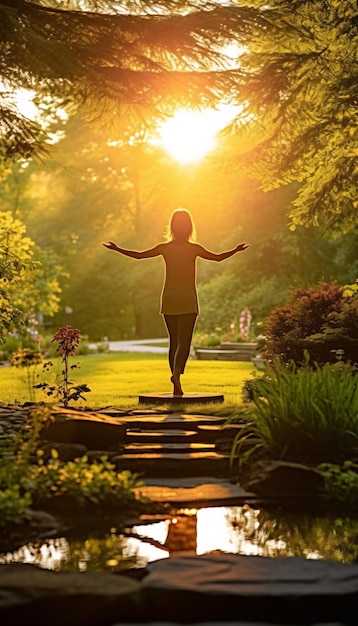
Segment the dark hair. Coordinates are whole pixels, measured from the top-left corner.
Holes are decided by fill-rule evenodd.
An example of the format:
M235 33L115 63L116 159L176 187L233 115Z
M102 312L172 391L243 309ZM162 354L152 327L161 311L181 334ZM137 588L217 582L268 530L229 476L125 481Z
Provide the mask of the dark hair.
M191 215L189 211L185 209L176 209L172 214L167 230L167 239L170 240L180 239L184 239L188 241L195 240L195 227Z

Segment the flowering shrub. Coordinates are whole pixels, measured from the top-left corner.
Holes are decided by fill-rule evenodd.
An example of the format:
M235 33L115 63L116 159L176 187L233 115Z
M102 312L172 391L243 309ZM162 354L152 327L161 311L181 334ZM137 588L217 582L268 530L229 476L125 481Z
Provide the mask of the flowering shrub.
M245 308L241 313L239 322L240 334L241 338L245 341L247 341L249 337L249 334L251 325L252 317L250 312L249 309Z
M228 342L239 343L253 340L254 336L250 331L252 318L250 311L246 308L240 313L239 324L233 320L230 324L228 331L220 327L215 328L215 332L208 333L206 332L195 332L193 343L197 346L218 346L223 342Z
M195 333L193 343L197 346L217 346L219 345L221 341L221 337L216 333Z
M337 355L341 354L346 361L357 362L358 346L358 294L346 295L343 287L337 287L335 283L321 283L318 288L300 289L293 291L287 304L272 311L265 323L266 347L263 356L269 360L279 356L286 362L293 360L298 364L304 363L304 354L307 350L314 361L320 364L327 362L335 363Z

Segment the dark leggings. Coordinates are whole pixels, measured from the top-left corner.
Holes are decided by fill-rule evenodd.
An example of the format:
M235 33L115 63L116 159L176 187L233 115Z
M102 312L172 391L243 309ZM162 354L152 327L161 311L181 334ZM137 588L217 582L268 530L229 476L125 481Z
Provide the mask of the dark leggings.
M181 373L184 373L186 363L189 356L192 337L197 319L197 313L188 313L190 314L168 315L164 315L164 319L167 329L170 342L169 349L169 363L172 374L175 369L179 369Z

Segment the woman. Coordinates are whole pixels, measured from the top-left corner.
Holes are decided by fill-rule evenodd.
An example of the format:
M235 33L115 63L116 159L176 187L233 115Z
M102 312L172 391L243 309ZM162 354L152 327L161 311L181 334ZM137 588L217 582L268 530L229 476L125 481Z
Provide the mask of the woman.
M186 363L189 356L191 342L199 310L196 283L196 258L201 258L214 261L222 261L247 248L249 244L241 243L231 250L220 253L214 253L209 251L195 241L193 221L189 212L184 209L178 209L172 214L168 229L167 241L142 252L120 248L113 241L103 242L104 246L126 256L137 259L143 259L162 256L165 263L165 279L161 297L161 307L160 311L164 318L170 342L169 351L169 360L174 397L183 395L180 377L184 372Z

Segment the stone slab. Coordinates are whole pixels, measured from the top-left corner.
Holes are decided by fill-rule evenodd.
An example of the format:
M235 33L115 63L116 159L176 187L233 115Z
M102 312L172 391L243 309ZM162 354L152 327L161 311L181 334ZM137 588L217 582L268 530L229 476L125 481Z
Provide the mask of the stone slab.
M219 425L207 424L199 424L197 428L198 436L200 436L200 440L210 442L215 441L219 439L227 438L234 439L238 432L244 428L244 424L231 424L227 425L223 424Z
M188 479L163 479L160 481L153 479L146 480L146 484L136 491L154 502L167 503L182 507L187 505L189 508L194 506L198 507L211 506L240 506L246 503L258 500L256 494L246 491L240 486L224 481L209 477L195 477Z
M159 414L141 415L131 415L121 419L121 423L126 423L126 429L135 429L135 428L144 430L171 429L196 430L199 425L210 424L219 426L225 423L226 417L179 413L157 413Z
M197 622L191 623L191 626L292 626L292 622L285 621L278 624L267 624L267 622L231 621ZM168 622L164 621L158 622L151 622L129 623L117 623L110 626L180 626L184 626L176 622ZM334 622L336 623L328 622L330 623L310 624L310 626L345 626L341 623ZM295 626L308 626L301 623L302 624L295 624Z
M249 361L252 353L248 354L241 352L232 350L218 349L217 350L211 349L196 349L195 354L198 360L209 360L232 361Z
M182 396L175 396L171 393L159 393L157 394L145 394L139 395L138 402L141 404L161 404L178 405L187 404L199 404L220 403L224 402L224 394L206 393L186 393Z
M193 452L199 452L203 453L215 451L215 444L207 443L208 444L196 443L180 443L176 442L152 443L147 444L139 442L141 443L133 443L125 445L125 454L140 454L161 453L159 454L168 453L172 453L174 452L184 454L189 454Z
M101 449L105 450L118 449L120 443L125 438L126 430L125 423L104 415L99 415L95 413L88 413L65 409L57 409L52 411L54 417L54 421L48 421L42 428L40 434L40 438L45 440L64 443L73 443L85 445L90 449Z
M324 560L312 560L296 557L280 557L276 558L234 555L221 552L197 556L176 556L151 563L147 567L148 574L142 580L143 589L147 592L146 602L151 620L180 622L227 621L237 620L239 615L241 621L287 624L341 623L356 626L358 603L358 564L348 564Z
M56 572L42 569L28 564L12 564L8 565L0 565L0 623L4 626L10 625L23 626L34 624L38 626L92 626L109 625L117 621L129 621L133 618L139 620L143 619L139 606L141 586L138 582L123 576L115 576L109 573Z
M230 475L230 456L213 452L202 453L198 452L191 453L175 453L127 454L120 455L112 457L111 461L114 463L118 471L129 470L135 473L144 474L145 477L178 477L214 475L220 477L226 477Z
M142 430L138 428L134 429L128 429L127 427L125 442L141 442L146 444L153 443L186 443L190 441L193 442L198 441L198 438L196 430L184 430L174 429L166 430L166 429L150 431L146 430Z

